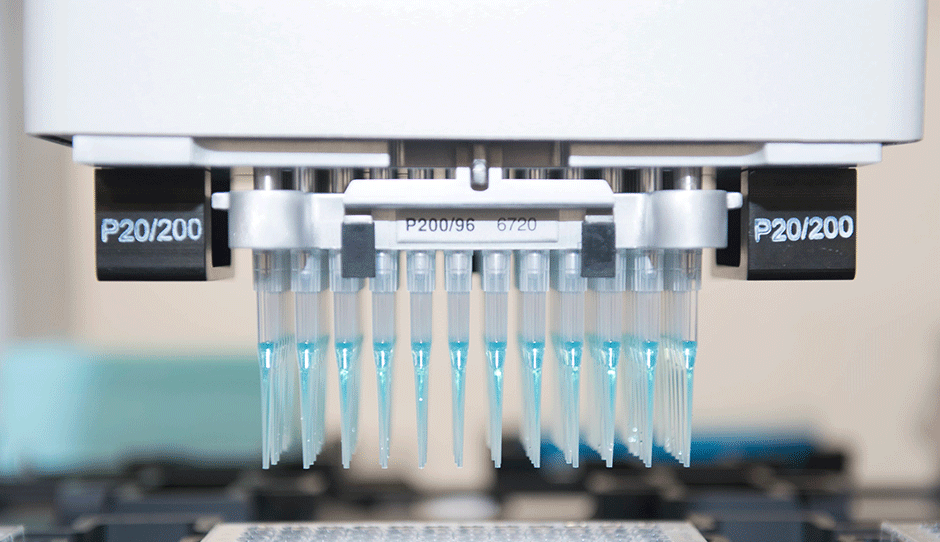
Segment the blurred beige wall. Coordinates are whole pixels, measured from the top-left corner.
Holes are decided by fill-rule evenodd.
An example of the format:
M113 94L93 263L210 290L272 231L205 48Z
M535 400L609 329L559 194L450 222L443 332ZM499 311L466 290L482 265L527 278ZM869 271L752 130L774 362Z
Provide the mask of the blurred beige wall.
M858 275L852 282L749 283L706 277L700 299L700 349L694 405L696 426L815 427L830 442L852 446L855 472L867 483L930 483L938 481L940 431L937 420L940 407L940 180L934 168L940 155L940 54L940 0L930 0L925 139L919 143L885 149L883 163L859 169ZM97 283L94 274L93 187L91 168L70 165L68 149L30 140L22 147L28 160L26 182L22 185L19 216L27 239L19 246L18 288L23 297L20 335L41 335L59 331L98 348L134 351L219 351L254 355L255 313L249 254L237 253L235 280L201 284L145 283ZM393 464L387 475L405 475L421 486L473 486L493 475L483 443L485 403L481 349L472 352L467 411L467 466L460 471L451 466L449 372L444 327L436 329L431 404L431 448L428 467L422 472L414 468L415 436L410 356L400 348L397 358ZM366 474L378 476L375 386L370 359L364 359L363 433L353 468ZM519 414L518 379L512 358L507 383L507 427L515 424ZM407 300L401 295L400 334L407 334ZM338 435L335 383L331 398L331 430ZM43 212L64 217L61 221L42 221ZM435 302L439 315L445 308L442 295ZM474 313L479 316L480 299L474 298ZM473 335L481 335L477 316Z

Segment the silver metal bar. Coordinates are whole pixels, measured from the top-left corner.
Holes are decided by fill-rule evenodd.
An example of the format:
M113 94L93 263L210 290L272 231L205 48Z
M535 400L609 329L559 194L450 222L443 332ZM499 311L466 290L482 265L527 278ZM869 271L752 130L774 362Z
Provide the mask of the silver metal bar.
M674 179L673 184L675 189L682 190L696 190L701 189L702 183L702 167L681 167L674 170Z
M344 193L351 180L352 182L353 173L352 169L344 168L340 169L335 169L330 171L330 193Z
M639 171L639 192L651 192L663 189L663 172L662 168L644 168Z
M546 171L541 168L530 168L525 170L525 177L529 179L543 179L547 178Z
M486 150L486 146L478 143L473 146L473 156L471 170L471 187L475 190L486 190L489 185L489 180Z
M608 183L611 187L612 191L616 193L621 193L625 191L623 170L619 168L604 168L602 172L602 176Z
M283 177L282 172L280 168L264 167L256 167L254 170L254 188L257 190L278 190L284 188Z
M306 192L315 192L316 172L314 168L304 167L295 168L293 173L294 175L293 181L294 189Z

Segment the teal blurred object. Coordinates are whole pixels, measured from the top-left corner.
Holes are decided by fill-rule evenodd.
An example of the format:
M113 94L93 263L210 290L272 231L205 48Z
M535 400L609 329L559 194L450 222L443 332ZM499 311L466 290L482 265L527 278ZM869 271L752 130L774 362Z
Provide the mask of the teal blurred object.
M259 409L257 361L252 357L95 354L67 343L46 343L11 344L0 359L0 477L21 474L50 474L92 470L105 472L119 470L124 462L132 460L202 461L232 464L257 464L261 447L258 419Z

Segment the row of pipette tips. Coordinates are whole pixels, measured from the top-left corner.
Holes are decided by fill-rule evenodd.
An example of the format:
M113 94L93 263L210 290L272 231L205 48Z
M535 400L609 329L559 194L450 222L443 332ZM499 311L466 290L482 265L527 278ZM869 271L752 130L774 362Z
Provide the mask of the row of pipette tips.
M613 463L615 437L618 433L630 453L651 465L653 437L683 464L688 464L695 343L694 336L639 337L612 332L622 326L609 320L623 310L623 293L591 290L588 304L594 307L586 341L590 360L587 372L581 369L585 341L553 339L559 413L551 435L569 463L577 467L580 438L580 380L585 380L587 408L586 440L610 467ZM263 467L275 464L289 445L295 388L289 345L294 339L281 328L275 341L259 342L262 384ZM523 401L522 437L524 447L534 466L540 466L541 435L542 375L545 352L545 292L522 292L519 344L522 363L521 382ZM335 350L339 373L343 465L348 469L358 441L358 430L362 337L358 322L358 289L334 293ZM304 467L312 465L324 446L327 377L325 361L329 335L321 333L312 340L297 340L297 363L301 401L301 429ZM487 439L493 462L500 467L502 428L503 387L506 352L505 330L506 292L486 292L487 319L502 319L497 326L486 325L485 346L489 408ZM469 292L460 292L448 299L453 422L453 454L458 467L463 461L464 409L467 361L469 353ZM414 369L419 466L427 464L427 419L431 313L430 292L412 291L412 357ZM380 465L387 468L390 453L394 340L394 320L373 344L378 389ZM273 294L259 291L259 323L275 314L284 315L283 292ZM666 292L665 314L677 311L695 312L694 292ZM374 307L373 332L376 336L376 315L394 313L394 294L382 297L373 291L373 302L380 298L387 305ZM323 305L325 292L314 294L316 304ZM301 305L297 307L298 327L304 322ZM625 414L617 425L617 410ZM425 261L433 261L433 252L427 253ZM433 290L433 262L429 271ZM272 299L280 306L272 313Z

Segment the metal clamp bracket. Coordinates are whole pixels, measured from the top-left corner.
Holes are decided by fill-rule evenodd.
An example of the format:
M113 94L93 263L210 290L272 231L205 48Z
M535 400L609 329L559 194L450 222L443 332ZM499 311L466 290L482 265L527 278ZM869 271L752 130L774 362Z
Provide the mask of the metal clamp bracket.
M657 248L670 249L719 248L727 245L727 210L741 206L741 194L715 190L665 190L648 193L613 193L605 181L597 179L502 179L498 167L490 171L489 189L480 191L471 188L469 168L460 168L457 179L354 179L344 194L323 194L284 190L274 191L247 191L213 194L212 207L229 210L231 248L272 249L310 248L341 249L345 246L343 232L351 216L370 216L376 250L584 249L585 225L588 232L612 234L615 248Z

